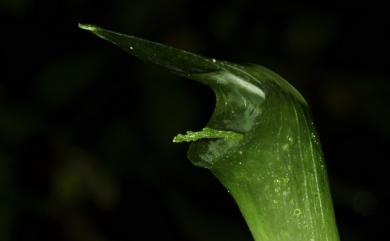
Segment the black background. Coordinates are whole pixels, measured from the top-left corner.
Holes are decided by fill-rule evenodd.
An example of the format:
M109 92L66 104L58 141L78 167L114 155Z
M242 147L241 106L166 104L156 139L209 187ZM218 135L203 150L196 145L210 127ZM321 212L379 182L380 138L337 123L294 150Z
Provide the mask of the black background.
M187 145L175 145L170 141L177 133L202 128L212 112L214 104L213 92L200 84L176 77L153 66L143 64L114 46L78 29L77 22L98 24L103 27L153 40L215 58L240 63L252 62L263 65L282 75L301 91L311 106L325 153L341 239L345 241L382 240L387 226L389 197L387 164L390 132L388 54L388 17L384 7L371 3L349 6L333 6L287 5L283 2L239 1L120 0L108 1L74 0L62 1L0 0L0 52L2 61L0 76L0 240L118 241L133 240L170 240L215 241L252 240L234 201L209 172L192 166L186 158Z

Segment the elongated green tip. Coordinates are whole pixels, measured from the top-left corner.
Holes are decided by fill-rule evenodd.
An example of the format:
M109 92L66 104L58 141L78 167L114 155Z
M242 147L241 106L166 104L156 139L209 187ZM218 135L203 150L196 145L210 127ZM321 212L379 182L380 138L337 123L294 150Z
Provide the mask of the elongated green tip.
M79 23L78 26L81 30L82 29L90 31L95 31L98 27L94 25L89 24L85 24Z
M78 28L89 31L97 36L114 44L130 54L137 57L143 61L155 64L165 68L177 74L186 76L190 74L208 73L220 70L222 68L215 63L215 59L205 58L195 54L172 47L163 45L162 44L139 38L134 36L122 34L93 25L79 23Z

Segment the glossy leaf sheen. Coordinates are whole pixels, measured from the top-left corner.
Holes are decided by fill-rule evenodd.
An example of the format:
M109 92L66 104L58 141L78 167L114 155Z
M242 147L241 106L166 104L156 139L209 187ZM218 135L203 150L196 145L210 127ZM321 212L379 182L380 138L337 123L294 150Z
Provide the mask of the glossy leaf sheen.
M144 61L159 65L179 75L204 83L214 90L216 97L216 105L215 110L205 129L199 132L190 132L185 135L177 135L176 142L192 141L187 155L194 165L207 168L215 175L234 197L256 241L339 241L323 157L319 141L310 115L308 106L303 97L284 79L266 68L256 65L245 66L203 57L157 43L103 29L92 25L80 25L81 28L88 30L100 37L111 42Z

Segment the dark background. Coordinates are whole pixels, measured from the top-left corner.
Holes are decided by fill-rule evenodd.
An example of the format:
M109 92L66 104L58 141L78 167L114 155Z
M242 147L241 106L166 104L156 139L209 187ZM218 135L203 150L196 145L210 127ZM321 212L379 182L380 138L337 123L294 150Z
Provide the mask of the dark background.
M76 27L78 22L93 23L118 31L146 38L208 56L240 63L251 62L260 64L272 69L286 78L302 92L311 106L324 148L340 234L343 241L384 240L381 236L387 233L389 209L388 171L387 167L390 139L388 42L385 38L388 27L388 13L373 4L331 7L327 6L285 5L281 0L271 4L258 1L232 1L126 0L104 1L78 0L58 1L0 0L0 54L2 59L0 76L0 241L37 240L86 241L165 240L222 241L251 240L250 234L231 197L208 171L192 166L186 158L187 144L177 145L171 142L173 136L180 132L202 129L212 112L214 104L213 92L201 85L172 75L153 66L143 64L114 46Z

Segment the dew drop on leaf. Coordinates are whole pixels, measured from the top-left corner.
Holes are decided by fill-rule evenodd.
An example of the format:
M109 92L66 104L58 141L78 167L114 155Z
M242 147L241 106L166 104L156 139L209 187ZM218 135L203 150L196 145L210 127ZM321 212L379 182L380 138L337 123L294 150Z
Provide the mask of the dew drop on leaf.
M295 209L293 214L296 216L300 216L301 214L301 210L299 209Z

